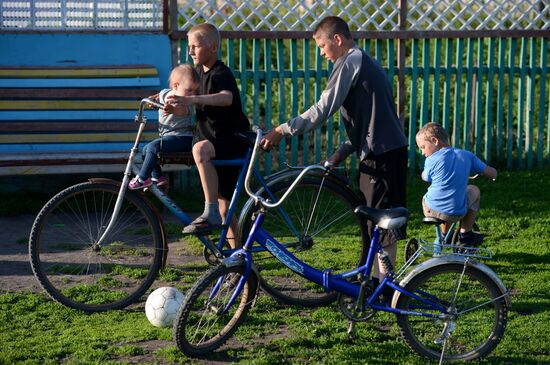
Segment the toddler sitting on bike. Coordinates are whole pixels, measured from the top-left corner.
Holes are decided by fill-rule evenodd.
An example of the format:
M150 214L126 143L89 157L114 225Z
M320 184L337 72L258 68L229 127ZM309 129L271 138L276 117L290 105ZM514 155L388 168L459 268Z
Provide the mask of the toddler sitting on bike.
M139 174L130 181L128 187L133 190L145 188L153 184L162 185L167 183L166 179L162 174L161 169L157 162L157 154L160 152L191 152L192 144L195 128L193 118L194 111L192 106L190 105L175 114L159 109L159 133L160 137L147 144L142 151L143 163ZM199 76L197 72L191 65L185 64L175 67L172 71L169 78L169 89L163 89L159 94L149 97L165 105L166 98L171 95L184 96L195 95L199 87Z
M421 152L426 158L423 172L421 176L423 180L431 183L422 201L424 215L428 217L434 217L450 223L461 220L459 239L462 244L471 245L480 245L483 239L483 235L472 230L479 209L480 199L480 189L473 185L468 185L468 177L472 174L482 174L490 178L494 181L497 175L497 170L486 164L472 153L468 151L456 148L450 146L448 134L440 124L434 123L428 123L416 133L416 142Z

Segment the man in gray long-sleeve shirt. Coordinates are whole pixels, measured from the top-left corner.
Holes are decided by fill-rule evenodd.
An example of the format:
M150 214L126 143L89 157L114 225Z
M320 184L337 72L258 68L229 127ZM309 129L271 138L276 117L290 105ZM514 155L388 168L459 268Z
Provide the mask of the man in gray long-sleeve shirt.
M267 149L278 144L284 136L302 134L317 127L341 108L342 117L349 139L328 160L336 165L354 152L358 155L360 163L359 169L360 173L359 183L368 207L388 208L406 205L406 193L407 141L397 114L391 86L384 71L379 64L360 49L356 47L346 22L340 18L331 16L323 19L316 27L313 37L323 56L334 63L334 67L319 101L302 114L271 130L262 141L262 146ZM396 241L406 235L402 232L384 232L381 236L381 243L394 264L397 247ZM375 276L382 277L384 272L377 264ZM369 233L375 228L369 223Z

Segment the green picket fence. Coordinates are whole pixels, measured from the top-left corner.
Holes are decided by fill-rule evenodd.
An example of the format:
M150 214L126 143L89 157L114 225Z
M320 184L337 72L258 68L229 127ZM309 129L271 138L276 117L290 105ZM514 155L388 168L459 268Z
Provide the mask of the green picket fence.
M502 167L526 169L541 168L550 162L550 80L548 65L548 38L433 38L433 39L407 39L404 75L405 100L400 100L405 130L409 139L409 165L411 172L418 170L423 162L415 146L415 133L424 124L431 121L441 122L449 132L454 146L469 149L488 162ZM331 69L331 64L320 57L314 42L309 39L241 39L224 39L220 52L221 59L233 70L240 88L243 108L254 124L269 129L301 113L319 98ZM283 142L277 150L264 155L263 166L266 173L277 170L286 162L295 165L318 162L334 151L346 136L339 115L335 115L321 127L303 136L292 137ZM394 94L397 95L400 69L397 57L398 41L394 39L359 39L357 44L378 60L386 70L394 86ZM186 54L186 40L180 40L180 62L192 62ZM352 170L357 166L353 159L348 163Z

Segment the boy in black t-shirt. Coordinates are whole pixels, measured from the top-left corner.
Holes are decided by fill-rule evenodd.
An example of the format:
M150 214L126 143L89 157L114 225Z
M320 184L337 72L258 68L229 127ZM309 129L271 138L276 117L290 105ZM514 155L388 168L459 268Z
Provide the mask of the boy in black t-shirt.
M172 112L176 109L191 104L195 104L196 108L198 133L193 148L193 156L198 169L205 197L205 208L202 214L189 225L184 228L184 233L203 233L219 228L226 213L238 178L239 168L235 167L216 167L212 164L211 159L233 159L243 157L246 153L248 147L234 136L235 132L249 130L250 124L242 110L240 96L236 81L230 69L217 59L220 37L217 28L212 25L204 23L194 27L188 32L188 50L200 76L200 86L198 95L183 97L172 97L167 99L168 105L164 108L168 112ZM230 222L228 237L235 238L236 230L236 219ZM230 240L231 245L234 246L234 240Z

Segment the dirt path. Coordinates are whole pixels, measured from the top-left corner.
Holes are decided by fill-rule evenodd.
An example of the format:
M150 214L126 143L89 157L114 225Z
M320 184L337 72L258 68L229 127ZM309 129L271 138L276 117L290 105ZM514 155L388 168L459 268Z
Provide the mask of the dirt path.
M28 238L32 225L34 219L34 215L24 215L14 217L0 218L0 292L26 292L30 291L37 292L42 291L33 275L28 257Z
M31 215L23 215L14 217L0 218L0 293L5 292L39 292L42 290L33 275L28 256L28 239L35 216ZM169 237L169 247L170 247L167 265L184 265L187 263L200 260L204 262L203 257L191 256L182 249L186 245L174 237Z

